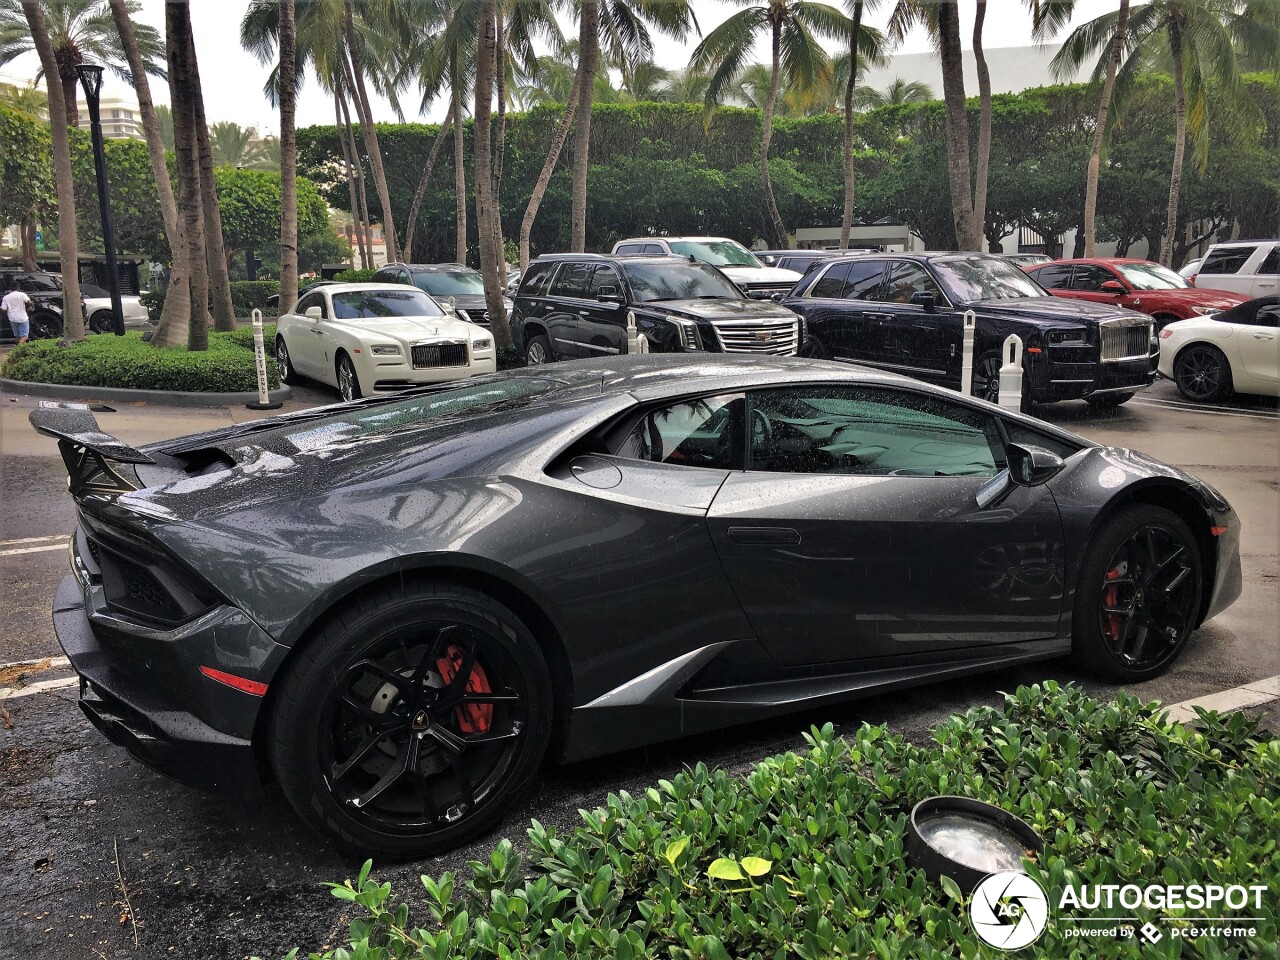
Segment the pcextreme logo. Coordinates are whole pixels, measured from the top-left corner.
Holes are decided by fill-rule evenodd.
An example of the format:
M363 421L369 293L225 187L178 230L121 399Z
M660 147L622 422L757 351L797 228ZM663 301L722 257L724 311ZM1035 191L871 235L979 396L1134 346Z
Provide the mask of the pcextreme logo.
M1264 899L1269 890L1266 885L1164 884L1107 884L1064 887L1056 906L1060 935L1070 939L1107 939L1138 940L1155 945L1167 935L1179 939L1240 939L1256 937ZM1050 916L1050 898L1038 881L1019 872L1003 872L987 876L974 890L969 905L970 922L975 935L986 944L1004 951L1016 951L1035 943L1046 930ZM1252 911L1256 916L1176 916L1177 923L1162 927L1153 920L1124 914L1141 908L1151 911L1190 909L1218 915L1224 911ZM1081 915L1081 911L1101 911L1102 916Z

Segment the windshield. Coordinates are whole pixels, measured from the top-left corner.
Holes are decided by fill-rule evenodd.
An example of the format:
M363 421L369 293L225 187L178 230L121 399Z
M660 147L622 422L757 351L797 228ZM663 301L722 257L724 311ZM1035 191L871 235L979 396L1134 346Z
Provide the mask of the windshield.
M957 257L933 261L933 266L954 300L962 303L967 302L1050 296L1040 286L1017 267L1005 260L983 257Z
M474 270L459 267L455 269L416 273L413 278L416 286L427 293L437 297L472 295L483 295L485 291L481 274Z
M407 399L354 410L328 418L320 425L307 425L284 435L299 450L310 450L366 436L420 425L425 421L449 419L483 410L524 404L543 394L564 386L559 380L532 377L505 377L482 383L474 383L450 389L436 390Z
M744 247L732 240L704 240L702 241L672 241L669 245L673 253L684 256L690 256L697 260L717 266L732 266L763 267L762 263Z
M335 319L371 319L405 317L432 317L445 315L440 307L429 297L417 290L397 289L393 290L366 290L335 293L332 297Z
M679 263L645 264L626 264L624 269L631 284L635 302L648 302L664 300L711 298L744 299L740 289L715 269L700 263Z
M1190 286L1181 276L1160 265L1152 263L1141 263L1137 264L1115 264L1116 269L1134 289L1147 291L1177 289L1185 289Z

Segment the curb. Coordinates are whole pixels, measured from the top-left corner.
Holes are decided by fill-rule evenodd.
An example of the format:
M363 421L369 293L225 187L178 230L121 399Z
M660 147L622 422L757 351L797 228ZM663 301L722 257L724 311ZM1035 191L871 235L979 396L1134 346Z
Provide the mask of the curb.
M154 403L167 406L188 407L212 407L235 406L256 402L259 397L257 391L224 393L202 392L173 392L89 386L79 386L17 381L0 378L0 390L5 393L75 401L96 401L126 403ZM284 402L291 397L291 389L283 384L279 389L268 391L269 402Z

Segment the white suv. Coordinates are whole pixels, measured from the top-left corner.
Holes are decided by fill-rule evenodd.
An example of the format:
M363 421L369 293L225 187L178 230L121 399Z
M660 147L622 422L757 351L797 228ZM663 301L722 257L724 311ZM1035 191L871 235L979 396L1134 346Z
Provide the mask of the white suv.
M1254 298L1280 293L1280 241L1272 240L1236 241L1215 244L1209 248L1194 277L1194 285L1198 288L1219 289L1232 291Z
M801 277L801 273L766 265L739 243L731 239L715 237L649 237L622 240L615 244L612 254L672 254L691 258L717 267L752 299L769 299L776 294L787 294Z

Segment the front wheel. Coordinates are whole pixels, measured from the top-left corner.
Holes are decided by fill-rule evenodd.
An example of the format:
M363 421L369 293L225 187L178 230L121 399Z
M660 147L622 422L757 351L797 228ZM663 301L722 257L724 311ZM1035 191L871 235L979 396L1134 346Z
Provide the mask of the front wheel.
M830 353L822 342L818 339L810 336L805 341L799 352L800 357L816 359L831 359Z
M1198 546L1189 528L1175 513L1159 507L1143 505L1127 508L1109 520L1086 551L1080 570L1073 612L1073 650L1083 666L1102 677L1119 682L1141 681L1162 673L1184 647L1195 625L1203 590L1203 567Z
M347 354L343 353L339 357L336 368L338 387L344 401L351 401L363 397L357 373L353 363Z
M1136 395L1132 392L1124 392L1122 393L1096 394L1085 398L1087 404L1097 409L1113 409L1127 402Z
M1175 383L1179 391L1186 399L1197 402L1213 402L1225 399L1232 393L1232 380L1229 362L1219 349L1206 344L1192 344L1179 353L1175 359L1173 371Z
M301 818L317 831L333 834L361 854L404 859L433 855L471 841L494 827L536 772L545 753L551 730L552 698L549 670L531 633L511 611L483 593L459 585L398 582L338 611L285 671L276 702L269 748L282 789Z
M291 357L283 337L277 335L276 344L276 360L279 378L282 383L289 384L296 384L299 379L298 375L291 361Z
M88 325L89 332L96 334L105 334L114 332L114 320L110 311L106 310L99 310L90 317Z

